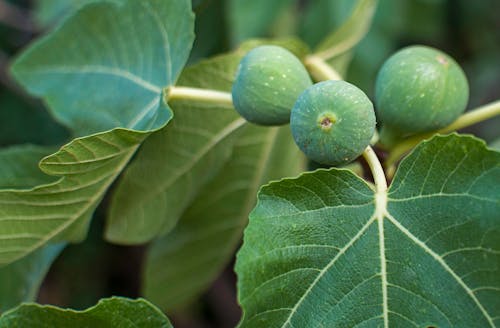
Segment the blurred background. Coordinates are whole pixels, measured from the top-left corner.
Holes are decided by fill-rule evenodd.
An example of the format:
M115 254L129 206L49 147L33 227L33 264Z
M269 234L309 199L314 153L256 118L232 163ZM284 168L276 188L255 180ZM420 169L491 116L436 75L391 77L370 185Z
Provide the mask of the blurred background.
M345 74L346 80L357 85L372 97L375 77L383 61L399 48L414 44L429 45L445 51L459 62L468 77L470 88L469 109L500 98L500 0L380 0L371 30L352 53L351 62ZM195 63L203 58L231 50L247 38L298 36L313 48L331 31L338 27L349 15L356 1L350 0L193 0L193 9L197 15L196 28L196 40L189 63ZM0 148L24 143L59 146L71 138L72 132L55 121L41 102L28 96L9 78L8 63L34 39L53 28L66 16L86 3L99 0L0 0ZM106 198L97 210L87 240L81 244L68 246L54 263L41 287L38 302L81 309L94 305L99 298L113 295L140 297L141 267L145 247L122 247L108 244L102 239L103 224L108 202ZM175 327L234 327L241 315L236 300L236 281L231 262L207 292L190 306L171 313ZM466 129L491 143L499 137L500 119L496 118Z

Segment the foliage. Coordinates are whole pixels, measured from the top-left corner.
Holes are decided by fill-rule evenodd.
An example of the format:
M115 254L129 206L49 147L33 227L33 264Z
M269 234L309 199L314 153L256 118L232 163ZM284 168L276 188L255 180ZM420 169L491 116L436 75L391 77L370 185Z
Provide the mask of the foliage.
M374 71L396 46L395 26L403 26L406 17L421 17L418 6L392 0L324 1L96 0L78 1L39 0L35 9L36 27L46 30L24 50L16 54L9 71L22 90L12 80L0 78L9 89L1 92L0 171L0 312L0 327L74 326L79 327L172 327L162 312L193 315L197 310L188 310L231 263L240 244L236 264L238 299L243 311L240 327L299 327L406 326L443 327L500 326L500 242L499 237L500 155L477 137L453 132L499 115L499 101L473 110L441 129L399 140L389 148L381 146L375 135L366 147L374 128L352 112L352 96L342 102L354 126L342 132L342 141L327 144L345 148L363 134L363 143L352 157L363 156L343 168L325 167L306 173L307 161L294 142L289 126L276 127L252 125L235 111L231 94L241 59L259 45L275 45L294 54L314 81L348 79L371 96L366 84L374 81ZM65 246L87 240L90 224L105 215L104 239L111 244L145 246L140 294L148 299L108 298L83 311L26 303L34 301L45 275ZM442 25L412 24L408 31L439 35ZM271 98L273 104L291 108L299 96L294 94L291 99ZM323 104L316 96L304 100L300 107ZM257 99L262 93L243 88L237 92ZM404 17L387 17L393 8L400 9ZM5 55L13 56L17 45L7 44ZM358 88L367 109L373 110L370 101ZM266 60L273 72L280 72L281 66ZM471 96L474 102L475 83L471 78ZM275 38L291 34L303 37ZM5 42L0 28L0 47Z

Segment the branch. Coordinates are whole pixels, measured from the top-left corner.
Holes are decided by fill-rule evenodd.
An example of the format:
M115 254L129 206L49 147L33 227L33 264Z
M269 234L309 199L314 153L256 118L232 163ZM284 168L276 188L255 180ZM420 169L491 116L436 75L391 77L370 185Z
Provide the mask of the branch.
M500 100L481 106L462 115L455 121L446 127L436 131L428 133L416 135L404 140L392 149L386 162L386 166L392 166L404 155L421 141L429 138L438 133L444 134L452 132L472 125L494 117L500 115Z

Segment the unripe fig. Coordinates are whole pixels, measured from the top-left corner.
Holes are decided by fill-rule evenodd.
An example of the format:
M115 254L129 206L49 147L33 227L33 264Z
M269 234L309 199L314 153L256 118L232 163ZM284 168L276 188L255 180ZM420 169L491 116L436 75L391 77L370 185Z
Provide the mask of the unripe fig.
M291 109L300 93L312 84L309 74L299 59L290 52L282 47L266 45L257 47L248 52L240 63L232 90L233 104L238 113L250 122L262 125L281 125L289 122Z
M296 143L308 158L321 164L336 165L346 164L358 157L369 144L375 130L376 121L373 106L366 94L354 85L344 81L324 81L307 88L299 97L292 110L290 123L293 137Z
M385 135L395 137L436 130L448 125L458 118L465 109L468 101L469 90L466 76L458 64L446 54L438 50L424 46L410 46L395 53L383 64L377 76L375 88L375 100L377 115L383 126L381 138Z

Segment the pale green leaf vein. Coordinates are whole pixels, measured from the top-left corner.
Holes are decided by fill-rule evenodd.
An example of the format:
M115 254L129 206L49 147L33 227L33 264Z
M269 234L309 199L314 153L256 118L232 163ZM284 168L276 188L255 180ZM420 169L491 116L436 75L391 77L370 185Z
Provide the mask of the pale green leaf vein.
M387 217L391 223L392 223L411 240L437 261L456 281L472 299L483 315L487 320L491 327L495 327L492 318L472 291L464 282L449 266L442 257L437 254L424 243L415 236L407 229L393 217L387 212Z

